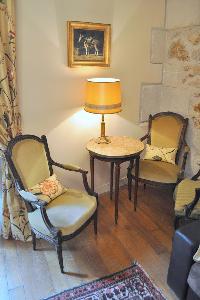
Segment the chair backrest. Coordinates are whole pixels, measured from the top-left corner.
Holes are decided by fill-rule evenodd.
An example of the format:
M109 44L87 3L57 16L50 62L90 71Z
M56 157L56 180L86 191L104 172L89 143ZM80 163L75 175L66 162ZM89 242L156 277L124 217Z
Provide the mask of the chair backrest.
M188 119L176 113L170 112L162 112L149 117L149 129L150 135L148 141L148 143L157 147L176 148L178 149L177 153L176 162L178 160L181 148L183 144L186 131L188 123Z
M39 137L32 135L20 135L15 138L9 142L6 153L6 158L8 162L13 175L20 186L20 188L26 189L31 187L40 182L41 182L47 178L52 175L52 168L49 162L50 156L45 136Z

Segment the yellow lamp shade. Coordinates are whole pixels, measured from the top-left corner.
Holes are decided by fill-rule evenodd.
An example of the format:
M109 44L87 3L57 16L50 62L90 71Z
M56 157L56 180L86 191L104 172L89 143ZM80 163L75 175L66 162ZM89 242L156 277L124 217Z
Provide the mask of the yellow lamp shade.
M86 98L85 105L84 109L88 112L92 113L105 114L109 114L116 113L121 111L121 94L120 81L119 79L109 78L92 78L87 80L86 91Z

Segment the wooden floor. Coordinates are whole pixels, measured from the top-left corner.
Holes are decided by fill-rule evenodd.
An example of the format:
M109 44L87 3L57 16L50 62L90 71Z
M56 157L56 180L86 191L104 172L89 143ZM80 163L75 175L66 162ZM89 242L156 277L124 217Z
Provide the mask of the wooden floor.
M172 193L169 191L164 191L148 187L144 191L142 186L139 187L139 204L136 214L133 209L133 204L127 199L127 187L121 188L120 193L119 221L118 226L114 225L114 203L109 198L107 194L100 196L99 217L99 229L98 236L95 238L92 224L77 237L63 245L64 264L68 274L61 274L59 268L55 250L46 242L41 240L37 242L39 250L34 252L31 243L25 243L17 241L0 239L0 300L38 300L51 295L111 273L118 271L130 265L133 261L137 260L151 277L158 287L161 288L168 299L177 299L168 288L166 284L166 277L169 261L173 231L173 208Z

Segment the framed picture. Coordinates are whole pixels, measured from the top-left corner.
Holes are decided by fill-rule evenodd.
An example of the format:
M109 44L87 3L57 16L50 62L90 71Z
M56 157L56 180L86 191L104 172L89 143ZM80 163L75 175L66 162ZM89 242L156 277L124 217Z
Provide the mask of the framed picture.
M73 21L67 21L68 46L68 67L83 66L95 66L110 67L110 52L111 30L111 25L109 24L94 23Z

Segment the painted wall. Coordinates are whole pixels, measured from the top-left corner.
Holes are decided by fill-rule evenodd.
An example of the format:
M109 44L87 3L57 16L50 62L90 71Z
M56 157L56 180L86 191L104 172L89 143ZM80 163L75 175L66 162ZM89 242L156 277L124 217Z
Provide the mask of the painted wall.
M123 92L123 112L117 115L106 116L107 130L108 135L130 135L137 138L143 134L143 130L137 125L139 109L140 88L141 82L161 82L162 65L150 65L150 36L152 27L162 27L164 22L165 0L159 0L108 0L99 1L91 0L16 0L17 37L17 52L18 90L23 122L23 133L32 133L37 135L46 134L48 138L49 144L53 158L58 161L75 163L89 170L89 160L85 145L90 138L98 136L100 116L89 114L81 109L84 102L84 89L86 78L91 77L117 77L121 79ZM112 39L111 68L84 67L71 69L66 66L67 57L66 36L66 20L108 23L112 24ZM107 190L109 178L108 165L97 162L96 167L96 186L99 191ZM62 179L66 181L67 185L79 186L77 175L70 177L59 173ZM125 167L121 176L125 176Z

